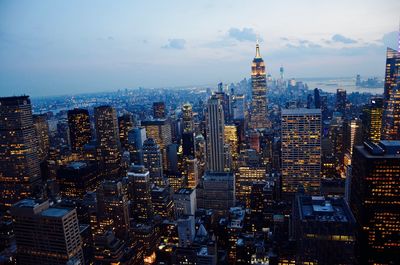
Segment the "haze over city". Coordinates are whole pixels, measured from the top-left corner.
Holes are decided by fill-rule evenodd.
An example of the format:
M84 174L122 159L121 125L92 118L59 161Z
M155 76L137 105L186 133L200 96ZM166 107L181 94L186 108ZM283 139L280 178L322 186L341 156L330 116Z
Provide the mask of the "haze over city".
M287 77L352 77L357 74L384 77L385 50L387 46L396 48L400 1L339 1L335 1L335 6L329 1L251 1L251 4L241 1L122 1L115 5L105 1L0 1L0 95L10 95L28 94L32 96L56 95L116 90L124 88L143 87L164 87L208 85L220 82L236 82L249 75L248 61L254 54L254 43L259 39L268 72L277 77L282 64L285 68Z

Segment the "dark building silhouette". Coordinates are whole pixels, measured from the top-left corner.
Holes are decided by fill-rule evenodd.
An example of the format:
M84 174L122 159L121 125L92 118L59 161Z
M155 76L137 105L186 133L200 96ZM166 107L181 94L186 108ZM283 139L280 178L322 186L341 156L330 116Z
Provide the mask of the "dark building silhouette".
M84 109L74 109L68 111L68 121L69 133L71 148L74 151L82 151L85 144L89 143L91 139L91 134L90 119L88 110Z
M400 182L400 141L388 141L384 140L377 144L369 143L354 148L352 169L350 197L350 204L358 225L357 241L358 245L358 256L360 264L400 264L400 206L400 194L399 190Z
M154 102L153 105L153 118L156 119L165 119L166 117L166 109L165 102Z

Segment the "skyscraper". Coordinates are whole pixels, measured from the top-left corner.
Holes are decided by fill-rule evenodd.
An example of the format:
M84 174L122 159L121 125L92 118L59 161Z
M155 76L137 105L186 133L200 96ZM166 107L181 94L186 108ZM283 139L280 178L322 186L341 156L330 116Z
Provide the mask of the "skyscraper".
M321 154L321 109L283 109L281 116L282 164L282 190L285 192L296 192L299 187L303 186L306 191L312 193L318 193L320 186Z
M321 109L321 102L319 90L320 89L316 88L314 90L314 104L315 108L319 109L320 107Z
M33 194L35 189L41 183L38 151L38 143L33 123L32 114L31 103L28 96L20 96L18 97L6 97L0 98L0 195L0 206L10 207L14 203Z
M148 169L150 174L149 173L151 183L155 184L158 186L164 186L163 174L162 157L160 149L156 142L155 142L153 138L148 138L144 141L143 148L143 162L144 166Z
M400 140L400 52L390 48L387 48L386 63L385 81L384 88L384 100L383 133L382 138L388 140Z
M187 103L182 106L182 112L183 128L183 132L193 132L194 130L193 113L191 104Z
M122 116L118 117L119 135L121 146L124 150L128 150L129 146L128 135L129 131L133 128L134 124L133 117L131 113L124 113Z
M42 114L38 115L33 115L33 121L38 141L38 152L39 160L42 161L47 157L49 150L50 146L49 133L49 127L46 116L45 114Z
M90 120L89 113L87 109L75 109L71 110L68 110L68 123L70 139L71 147L73 151L82 151L85 144L89 143L91 139L91 133Z
M372 97L370 102L363 110L362 116L363 130L363 136L364 140L371 141L377 144L381 140L382 130L383 108L383 98L379 97Z
M358 227L357 242L359 242L359 264L400 264L400 239L399 235L400 231L400 210L399 206L400 202L400 195L399 191L400 181L399 177L400 173L400 141L388 141L384 140L377 144L369 143L354 148L352 168L350 200L350 205L356 219Z
M153 118L156 119L165 119L166 117L166 111L165 102L154 102L153 105Z
M25 199L15 204L10 210L14 220L14 229L17 246L17 258L19 264L34 265L40 264L49 265L84 264L82 245L76 209L50 207L48 201L40 202L29 199Z
M252 95L251 108L249 128L258 129L269 127L269 123L267 119L267 103L268 105L267 96L266 73L265 64L260 54L259 48L259 44L257 42L256 47L256 54L253 60L252 65L251 79L252 87Z
M110 106L99 106L94 109L95 121L96 134L99 151L99 155L101 160L102 167L104 168L106 174L116 174L119 168L120 158L120 146L118 126L117 117L116 112L114 108Z
M337 89L336 98L336 108L335 108L337 112L340 112L343 116L345 115L346 107L346 90L342 89Z
M225 172L225 163L224 140L224 114L222 106L219 99L213 95L208 101L207 105L206 122L206 142L207 156L206 154L207 162L207 170L211 172Z

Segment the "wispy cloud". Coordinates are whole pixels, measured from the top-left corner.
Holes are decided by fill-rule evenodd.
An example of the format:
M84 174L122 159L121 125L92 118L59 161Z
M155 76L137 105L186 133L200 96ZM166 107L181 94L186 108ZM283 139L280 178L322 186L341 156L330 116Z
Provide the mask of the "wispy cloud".
M180 50L185 49L186 42L185 39L180 39L176 38L174 39L169 39L167 44L163 46L162 47L162 48L167 49L175 49Z
M228 32L228 35L229 37L239 41L250 41L255 42L257 39L257 35L254 29L245 27L243 29L235 28L230 28ZM261 38L258 39L261 41Z
M338 42L346 44L352 44L357 43L357 41L353 39L346 37L340 34L336 34L332 36L331 40L334 42Z

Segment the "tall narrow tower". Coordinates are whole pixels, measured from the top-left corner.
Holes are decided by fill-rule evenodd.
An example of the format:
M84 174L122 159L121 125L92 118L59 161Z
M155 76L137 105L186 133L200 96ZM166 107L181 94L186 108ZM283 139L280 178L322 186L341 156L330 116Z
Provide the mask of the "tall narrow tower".
M213 172L224 172L225 164L224 141L224 115L222 106L219 99L213 95L209 100L207 106L206 124L207 136L206 141L207 139L207 167L208 171Z
M256 54L253 60L252 65L251 79L252 87L252 97L250 113L250 122L249 127L255 129L260 129L264 128L269 127L269 123L267 119L267 101L266 92L267 94L266 77L265 64L260 54L259 45L257 41L256 48Z

